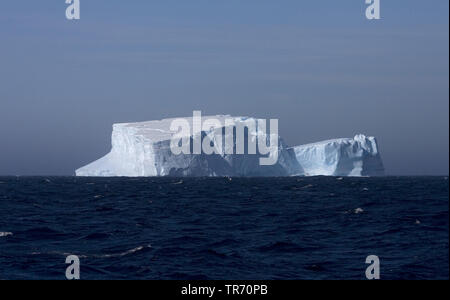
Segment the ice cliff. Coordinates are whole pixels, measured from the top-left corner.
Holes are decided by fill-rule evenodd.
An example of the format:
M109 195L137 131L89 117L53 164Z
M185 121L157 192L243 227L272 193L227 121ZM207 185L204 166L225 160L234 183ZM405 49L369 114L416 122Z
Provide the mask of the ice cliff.
M383 165L375 138L358 135L351 139L338 139L294 147L288 147L282 139L278 137L278 147L274 151L279 157L274 165L260 165L260 158L265 156L258 154L227 154L225 143L215 154L183 154L174 155L170 147L170 142L175 132L169 129L174 118L164 120L134 123L113 124L112 147L111 153L75 171L76 176L123 176L127 177L150 176L301 176L327 175L332 176L376 176L385 174ZM232 118L236 124L244 123L256 119L245 117L215 116L210 117L205 116L203 119L213 118L221 120ZM248 129L244 140L253 139L260 134L260 129ZM222 128L223 140L227 139L226 131ZM191 142L199 136L192 135L188 137ZM206 136L209 132L201 131L201 139ZM188 122L193 123L193 118L185 118ZM233 134L232 141L236 144L236 138Z
M378 148L377 140L373 137L369 137L361 134L355 136L353 139L349 138L344 138L331 140L310 144L293 147L296 159L303 169L304 175L311 176L321 175L336 176L380 176L384 175L384 168Z

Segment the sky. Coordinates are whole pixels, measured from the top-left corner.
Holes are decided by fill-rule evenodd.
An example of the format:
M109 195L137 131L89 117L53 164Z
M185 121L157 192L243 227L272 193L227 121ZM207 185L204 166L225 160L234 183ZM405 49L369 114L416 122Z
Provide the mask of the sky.
M377 137L387 175L449 175L449 4L448 0L381 0L381 20L366 20L364 0L337 1L333 0L161 0L155 1L81 0L81 19L70 21L65 18L65 0L49 1L4 1L0 13L0 175L73 175L76 169L101 157L110 151L112 124L176 117L191 116L194 110L201 110L204 115L224 114L252 116L279 120L279 133L290 146L339 137L351 137L359 133Z

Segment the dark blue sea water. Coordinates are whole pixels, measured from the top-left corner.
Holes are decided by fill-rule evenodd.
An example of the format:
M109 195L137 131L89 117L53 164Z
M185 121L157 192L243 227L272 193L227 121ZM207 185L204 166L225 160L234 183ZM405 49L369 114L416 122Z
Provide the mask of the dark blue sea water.
M381 279L449 279L449 183L446 177L338 178L334 177L229 179L225 178L146 178L128 179L120 178L30 177L1 177L0 185L0 279L65 279L66 255L77 254L81 261L81 279L365 279L365 260L368 255L377 255L381 262Z

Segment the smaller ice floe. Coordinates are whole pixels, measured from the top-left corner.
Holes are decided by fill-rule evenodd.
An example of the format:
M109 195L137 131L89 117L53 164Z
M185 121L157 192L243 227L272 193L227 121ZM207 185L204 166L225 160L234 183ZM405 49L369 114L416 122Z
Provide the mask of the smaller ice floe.
M178 181L180 182L171 183L174 185L178 185L183 184L183 180Z
M420 225L422 223L418 220L416 220L415 223L416 225Z
M0 237L4 237L11 236L14 234L11 232L0 232Z
M363 213L365 211L361 208L358 208L354 210L354 213L357 214Z
M96 195L95 194L94 199L98 199L104 197L101 195Z
M335 179L339 181L344 179L343 178L343 177L339 177Z
M361 189L364 191L369 191L369 189L365 187L366 188Z

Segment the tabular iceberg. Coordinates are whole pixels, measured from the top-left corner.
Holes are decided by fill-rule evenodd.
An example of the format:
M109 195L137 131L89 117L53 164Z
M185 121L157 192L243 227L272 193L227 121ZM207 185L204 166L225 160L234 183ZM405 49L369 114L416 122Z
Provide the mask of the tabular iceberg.
M296 159L303 169L304 175L314 176L318 175L339 176L380 176L384 175L384 168L380 154L379 155L377 140L373 137L369 137L361 134L355 136L353 139L345 138L331 140L305 145L293 147Z
M217 150L216 154L173 154L171 147L171 140L176 132L170 130L171 124L175 119L162 119L164 120L135 123L114 124L112 136L112 151L102 158L75 171L76 176L112 177L119 176L130 177L171 176L312 176L320 175L337 176L378 176L384 174L384 169L375 138L358 135L352 139L339 139L293 147L288 147L280 137L275 151L278 158L274 165L260 165L260 154L230 154L222 148ZM258 121L258 119L243 117L219 116L205 117L221 120L232 118L235 124L246 124L250 120ZM260 134L259 128L253 129L248 128L248 132L245 136L245 140L253 139ZM192 124L194 118L183 118ZM202 138L209 132L201 132ZM237 139L230 138L235 143ZM228 139L225 133L224 139Z

